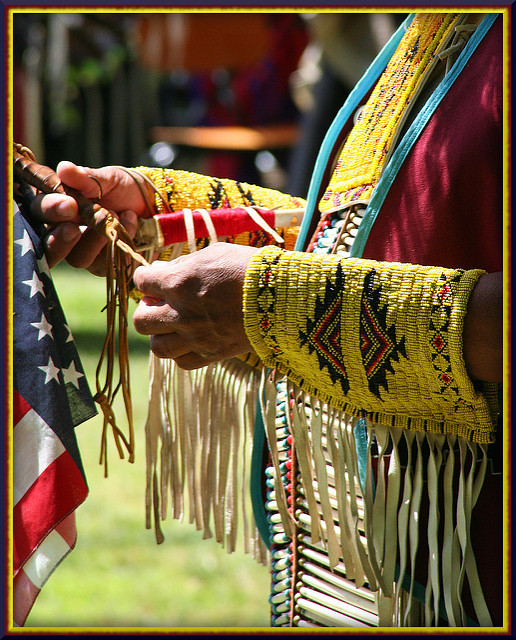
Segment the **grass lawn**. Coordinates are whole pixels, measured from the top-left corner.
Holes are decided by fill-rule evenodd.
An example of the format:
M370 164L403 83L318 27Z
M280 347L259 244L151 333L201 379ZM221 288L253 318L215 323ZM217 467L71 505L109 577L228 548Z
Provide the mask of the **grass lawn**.
M178 627L269 627L269 570L241 552L229 555L214 540L203 540L193 526L167 518L163 524L165 543L156 545L153 530L145 530L145 451L143 433L146 414L147 395L148 339L137 334L130 325L131 373L136 432L136 460L134 464L119 459L112 438L109 442L109 478L104 478L103 469L98 463L102 422L100 415L79 426L77 434L90 492L86 502L77 509L77 546L50 578L40 594L26 622L26 628L73 627L76 633L79 627L145 627L147 633L150 627L172 629ZM105 333L103 308L105 301L104 280L62 264L52 272L68 323L74 335L91 388L95 389L95 369ZM117 414L122 419L123 413L120 409Z

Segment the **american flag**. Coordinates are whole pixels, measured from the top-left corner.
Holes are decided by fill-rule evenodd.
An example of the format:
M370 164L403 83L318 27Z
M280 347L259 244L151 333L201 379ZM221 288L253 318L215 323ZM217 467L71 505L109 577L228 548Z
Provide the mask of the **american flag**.
M74 429L79 424L93 416L96 411L75 345L56 293L35 224L29 222L24 204L13 202L13 440L12 553L13 567L13 626L23 626L38 594L53 571L75 546L76 538L75 510L86 498L88 491Z

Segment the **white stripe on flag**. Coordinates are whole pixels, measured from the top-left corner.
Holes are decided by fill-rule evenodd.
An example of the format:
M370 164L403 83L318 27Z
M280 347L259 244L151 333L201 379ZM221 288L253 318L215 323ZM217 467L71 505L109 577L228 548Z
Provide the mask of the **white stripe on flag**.
M23 569L33 583L40 590L54 569L59 563L70 551L70 547L60 534L53 529L34 553L24 565Z
M65 450L61 441L54 432L32 408L15 426L13 434L13 500L15 506L45 469L53 463Z

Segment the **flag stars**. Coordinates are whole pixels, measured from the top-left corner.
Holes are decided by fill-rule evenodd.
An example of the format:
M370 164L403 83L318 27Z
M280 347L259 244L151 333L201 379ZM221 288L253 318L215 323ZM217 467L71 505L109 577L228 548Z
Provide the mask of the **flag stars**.
M35 327L39 331L38 336L38 341L45 337L47 335L52 336L51 332L52 326L47 320L44 314L42 314L40 322L34 322L30 324Z
M43 284L39 278L36 272L34 270L33 275L31 280L22 281L24 285L25 284L31 288L30 297L31 298L39 292L44 296L44 289Z
M72 332L68 325L66 324L64 324L65 329L68 331L68 336L65 342L73 342L73 337Z
M55 366L51 357L49 356L48 365L44 366L38 366L38 368L46 374L46 376L44 384L48 384L53 378L59 383L58 375L59 371L59 368Z
M30 251L34 251L34 247L27 230L24 230L23 237L20 239L13 241L13 244L17 244L21 246L21 256L23 256Z
M62 371L65 384L70 382L79 390L79 386L78 382L79 378L84 377L83 373L77 371L73 360L68 368L63 368Z
M50 270L45 256L42 256L42 258L36 260L39 272L42 274L46 274L50 279L51 277Z

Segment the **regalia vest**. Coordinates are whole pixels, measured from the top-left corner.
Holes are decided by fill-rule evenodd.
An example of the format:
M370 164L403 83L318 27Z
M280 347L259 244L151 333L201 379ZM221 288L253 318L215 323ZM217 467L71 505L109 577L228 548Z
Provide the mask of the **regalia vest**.
M173 518L188 517L208 537L213 536L231 552L236 546L238 529L242 529L245 550L272 564L271 601L272 626L338 627L447 626L493 626L483 591L470 534L472 511L480 497L488 466L490 445L496 438L497 389L489 384L482 389L482 409L461 421L473 405L459 396L449 372L453 357L443 336L451 318L450 299L460 302L465 283L461 268L499 269L502 263L497 250L474 265L442 261L441 281L429 300L422 285L421 298L428 311L425 322L433 328L431 376L442 385L429 393L449 394L452 414L433 417L431 408L418 417L418 398L408 393L407 404L414 412L367 410L367 397L341 404L306 384L305 380L252 355L183 373L172 363L151 357L151 398L147 424L148 492L148 527L153 519L160 542L159 520L167 516L169 491ZM321 147L295 246L286 247L309 253L340 256L357 265L357 283L367 292L357 308L360 344L355 349L365 367L369 397L380 396L393 384L389 376L404 359L411 343L391 332L381 296L397 277L403 291L404 271L417 267L402 266L372 274L361 258L416 263L418 248L412 239L404 254L396 234L382 235L390 225L386 211L398 207L411 214L401 176L424 207L447 198L447 193L427 193L417 169L422 143L436 135L435 123L447 109L454 90L470 72L470 62L500 25L493 13L474 26L465 14L429 13L409 17L378 56L339 112ZM316 314L298 336L334 383L342 384L348 376L331 369L333 324ZM266 306L271 282L259 264L248 276L259 296L249 302L258 315ZM318 295L323 307L331 303L342 277L338 273L334 282ZM486 225L486 241L491 249L501 245L497 225ZM498 167L492 167L486 197L497 193ZM276 266L282 259L273 247L259 254ZM272 352L277 345L270 335L263 342ZM160 190L174 198L172 181ZM321 326L325 332L324 340L312 339ZM183 244L169 250L172 257L184 250ZM440 263L430 261L428 252L421 260L423 265ZM207 198L206 209L222 205ZM480 273L470 274L469 291ZM267 323L265 311L257 335ZM472 404L478 392L470 384ZM447 172L444 163L432 171ZM155 183L161 177L146 170ZM191 251L196 243L189 233ZM428 396L419 400L427 407Z

